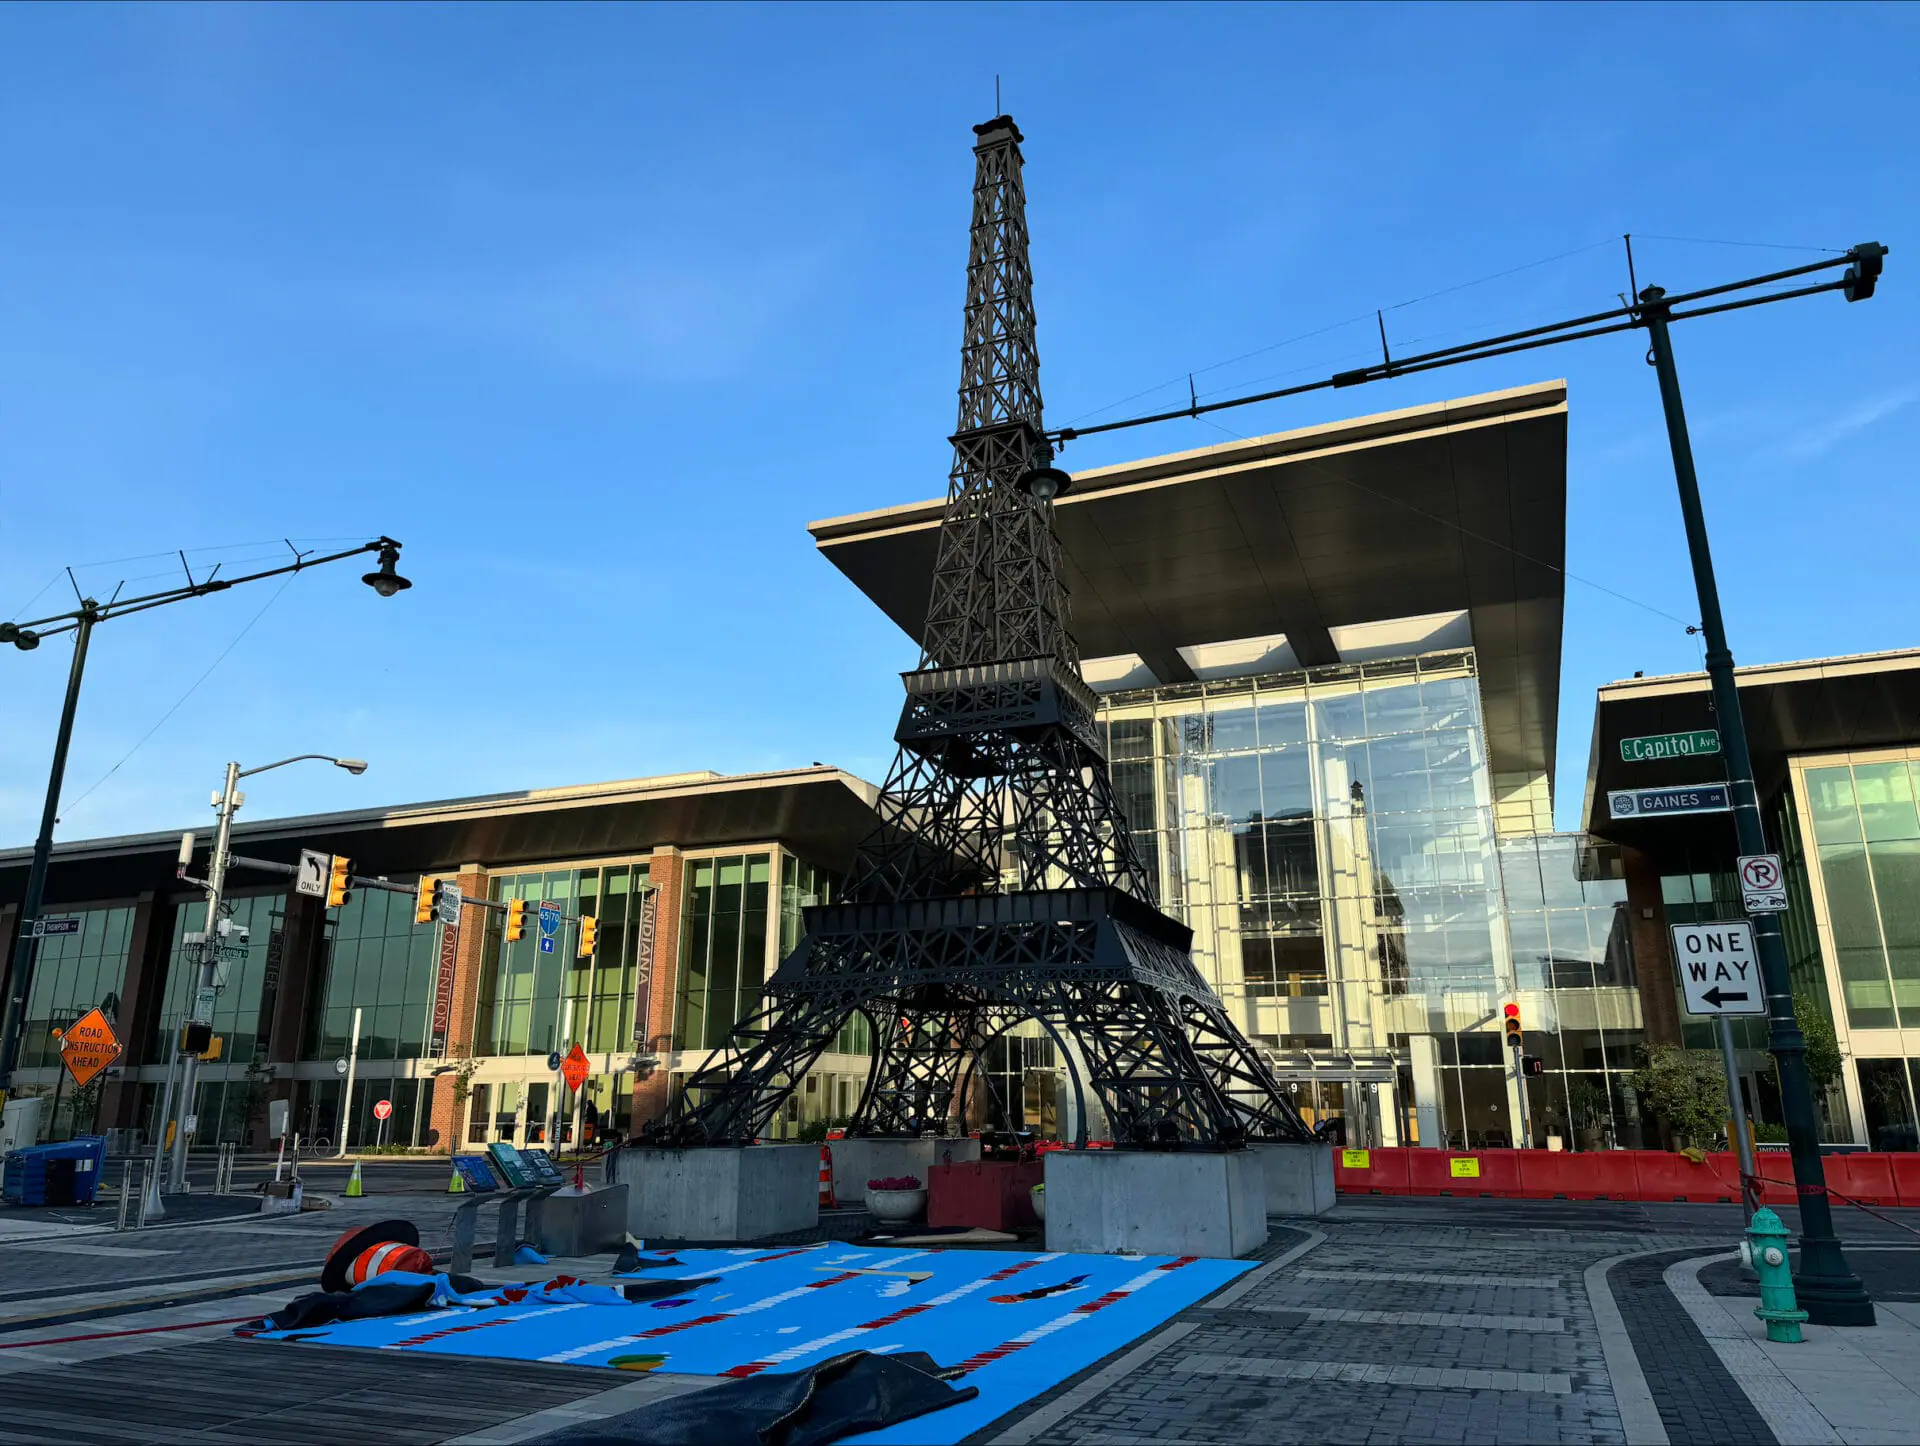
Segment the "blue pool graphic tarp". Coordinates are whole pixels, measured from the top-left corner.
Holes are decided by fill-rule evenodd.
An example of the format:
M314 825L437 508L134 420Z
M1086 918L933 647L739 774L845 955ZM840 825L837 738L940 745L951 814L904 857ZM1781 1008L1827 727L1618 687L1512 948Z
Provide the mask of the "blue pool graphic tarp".
M846 1350L925 1351L943 1366L965 1368L961 1383L979 1388L978 1398L896 1427L848 1438L864 1442L952 1443L1142 1335L1252 1267L1246 1261L1161 1256L1128 1257L965 1250L886 1250L829 1244L795 1248L677 1251L681 1267L647 1272L644 1279L718 1277L706 1284L659 1300L619 1305L543 1300L476 1309L458 1307L269 1334L339 1345L730 1377L808 1368Z

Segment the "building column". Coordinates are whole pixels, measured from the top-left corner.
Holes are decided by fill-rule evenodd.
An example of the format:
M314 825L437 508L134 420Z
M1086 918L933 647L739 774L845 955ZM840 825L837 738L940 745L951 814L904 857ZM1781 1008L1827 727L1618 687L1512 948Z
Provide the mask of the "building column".
M446 1062L454 1063L476 1055L480 1043L473 1037L478 1020L489 911L462 910L463 918L455 954ZM438 1136L431 1147L438 1153L457 1153L463 1145L468 1101L460 1101L456 1110L453 1073L436 1078L428 1128ZM456 880L464 897L483 898L487 897L489 872L479 864L463 864Z
M1627 888L1631 944L1646 1036L1649 1044L1679 1046L1683 1043L1669 936L1658 870L1644 850L1622 845L1621 852Z
M664 1058L671 1052L680 954L681 918L684 901L683 879L685 862L677 848L666 846L655 848L650 859L650 885L658 890L652 974L644 1004L647 1021L643 1052ZM671 1073L662 1067L634 1083L632 1111L633 1131L664 1116L671 1098ZM777 927L777 900L770 912L770 926ZM644 1002L636 999L636 1011Z

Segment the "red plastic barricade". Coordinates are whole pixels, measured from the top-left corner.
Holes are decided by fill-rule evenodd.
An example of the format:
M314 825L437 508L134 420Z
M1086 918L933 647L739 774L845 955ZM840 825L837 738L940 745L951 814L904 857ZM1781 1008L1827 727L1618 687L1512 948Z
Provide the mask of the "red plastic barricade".
M1520 1166L1522 1193L1528 1199L1637 1199L1639 1194L1639 1178L1633 1151L1568 1152L1524 1151Z
M1481 1191L1480 1180L1485 1176L1481 1152L1460 1152L1440 1150L1414 1149L1409 1154L1409 1187L1411 1195L1430 1195L1477 1196ZM1517 1171L1514 1178L1517 1185Z
M1904 1206L1920 1206L1920 1154L1902 1152L1887 1155L1898 1198L1897 1203Z
M1522 1198L1522 1157L1527 1152L1509 1149L1491 1149L1475 1152L1474 1157L1478 1164L1478 1177L1455 1175L1443 1193L1458 1196L1473 1196L1514 1199Z
M1684 1154L1637 1150L1634 1154L1641 1199L1651 1201L1738 1202L1739 1193L1737 1168L1721 1172L1704 1163L1696 1164Z
M1394 1147L1365 1150L1335 1149L1334 1154L1336 1190L1343 1193L1404 1195L1410 1193L1408 1158L1414 1152L1407 1148Z
M1879 1153L1826 1154L1822 1161L1826 1180L1830 1191L1867 1205L1886 1206L1900 1203L1894 1175L1893 1155ZM1775 1171L1763 1169L1762 1173L1770 1175Z

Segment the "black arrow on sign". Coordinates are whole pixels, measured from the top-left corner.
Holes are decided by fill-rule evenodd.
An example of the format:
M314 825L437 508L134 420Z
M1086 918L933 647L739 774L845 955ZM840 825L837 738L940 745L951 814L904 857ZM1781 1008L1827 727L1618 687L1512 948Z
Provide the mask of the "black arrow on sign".
M1716 986L1703 994L1702 998L1716 1008L1733 1001L1746 1001L1750 996L1745 992L1724 992Z

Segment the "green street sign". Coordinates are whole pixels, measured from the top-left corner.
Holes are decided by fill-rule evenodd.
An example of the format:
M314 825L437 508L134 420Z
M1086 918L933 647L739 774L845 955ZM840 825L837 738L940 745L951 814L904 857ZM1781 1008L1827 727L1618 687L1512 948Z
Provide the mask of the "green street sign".
M1693 731L1623 739L1620 743L1621 758L1627 762L1641 762L1721 753L1721 741L1716 730L1697 730Z

